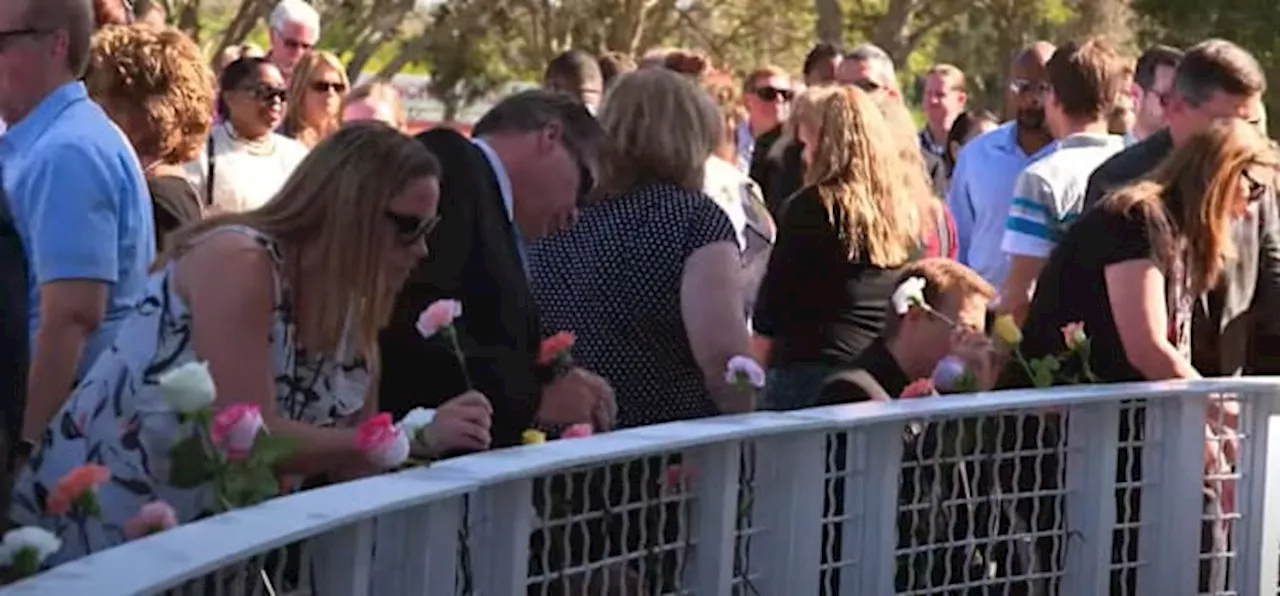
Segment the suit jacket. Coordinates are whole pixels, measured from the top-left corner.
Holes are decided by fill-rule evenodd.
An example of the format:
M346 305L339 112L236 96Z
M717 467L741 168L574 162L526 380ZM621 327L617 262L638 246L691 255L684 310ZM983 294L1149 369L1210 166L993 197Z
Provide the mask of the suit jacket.
M411 275L397 298L393 319L381 338L382 373L379 396L382 409L400 416L414 407L436 407L467 389L458 361L447 341L439 337L424 340L413 326L420 312L433 301L446 298L460 300L464 312L456 325L473 388L488 396L494 406L493 437L495 448L520 444L521 433L532 425L541 396L541 377L536 361L541 336L539 320L513 230L502 199L496 174L481 150L460 134L449 129L434 129L416 137L437 156L442 167L439 210L441 223L427 240L429 254Z
M1225 267L1217 288L1200 299L1193 317L1193 364L1205 376L1235 375L1244 372L1280 372L1280 320L1273 316L1255 316L1255 313L1275 312L1280 305L1280 213L1273 191L1262 200L1249 206L1249 216L1236 222L1232 231L1238 257ZM1109 192L1146 175L1162 162L1173 150L1172 138L1166 130L1127 148L1102 164L1090 177L1085 202L1086 210L1096 204Z

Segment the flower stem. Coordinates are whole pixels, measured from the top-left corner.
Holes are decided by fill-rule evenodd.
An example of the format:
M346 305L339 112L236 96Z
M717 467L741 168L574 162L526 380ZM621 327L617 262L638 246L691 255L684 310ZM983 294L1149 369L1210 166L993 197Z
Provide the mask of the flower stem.
M461 371L467 391L474 389L467 366L465 356L460 346L456 330L452 325L448 325L441 330L447 335L450 342Z

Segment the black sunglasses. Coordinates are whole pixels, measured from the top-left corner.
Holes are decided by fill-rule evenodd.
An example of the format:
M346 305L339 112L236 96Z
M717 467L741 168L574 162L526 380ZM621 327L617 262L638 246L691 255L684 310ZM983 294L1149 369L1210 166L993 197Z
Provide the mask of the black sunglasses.
M384 215L394 228L397 242L406 246L414 244L428 235L438 224L441 220L441 216L437 214L429 218L424 219L392 212L387 210Z
M253 95L256 99L264 103L270 103L276 101L283 103L287 101L287 90L263 84L253 86L240 89Z
M340 94L346 93L347 86L340 82L314 81L309 84L310 91L311 90L318 93L323 93L334 92Z
M775 102L780 98L784 101L791 101L794 97L794 90L766 86L766 87L757 88L754 92L757 97L763 101L770 102Z
M1242 176L1245 180L1249 188L1247 199L1250 203L1259 201L1265 197L1269 186L1256 179L1247 169L1241 172Z

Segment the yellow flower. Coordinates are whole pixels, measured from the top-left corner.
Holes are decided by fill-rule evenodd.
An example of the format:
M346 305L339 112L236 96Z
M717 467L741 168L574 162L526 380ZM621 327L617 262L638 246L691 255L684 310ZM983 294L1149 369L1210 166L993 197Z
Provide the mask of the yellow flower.
M1017 346L1022 340L1022 333L1010 314L1003 314L996 318L993 329L994 335L1006 344L1010 346Z
M541 431L531 429L523 432L522 435L522 444L526 445L539 444L545 443L547 439L546 434Z

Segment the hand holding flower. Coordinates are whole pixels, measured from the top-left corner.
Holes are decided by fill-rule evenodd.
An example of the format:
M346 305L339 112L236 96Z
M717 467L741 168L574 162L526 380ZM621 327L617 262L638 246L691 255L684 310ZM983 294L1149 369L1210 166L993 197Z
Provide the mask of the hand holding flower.
M415 437L415 443L428 449L428 456L435 457L455 451L475 452L489 449L492 442L491 432L493 409L487 397L476 391L469 391L446 402L437 409L430 423L420 429Z

